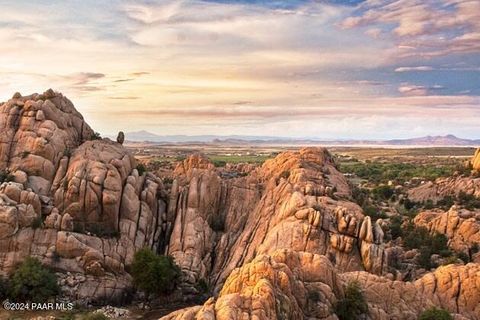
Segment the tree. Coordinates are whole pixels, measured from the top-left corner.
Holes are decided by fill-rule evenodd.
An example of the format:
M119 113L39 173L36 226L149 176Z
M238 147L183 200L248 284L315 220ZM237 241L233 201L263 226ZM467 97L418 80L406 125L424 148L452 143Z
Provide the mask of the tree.
M137 164L136 168L138 172L139 176L143 176L143 174L147 171L146 166L142 163L138 163L140 164Z
M172 257L168 256L162 256L155 254L151 249L145 248L140 250L135 254L133 262L131 266L131 273L133 277L135 285L141 290L148 294L163 295L172 292L175 288L178 282L180 275L180 269L175 263Z
M25 301L44 302L55 296L59 293L59 289L56 275L42 264L38 259L31 257L27 257L18 267L11 277L10 290L10 296L17 301Z
M449 313L449 312L443 309L438 309L435 307L423 311L420 315L419 320L453 320L453 318Z
M365 300L362 292L360 287L358 283L354 281L349 283L346 288L345 293L345 297L341 300L336 303L335 308L335 312L340 320L356 320L362 315L368 313L368 306Z
M383 185L372 189L372 194L374 197L375 198L379 200L387 200L391 199L394 194L394 190L391 187Z

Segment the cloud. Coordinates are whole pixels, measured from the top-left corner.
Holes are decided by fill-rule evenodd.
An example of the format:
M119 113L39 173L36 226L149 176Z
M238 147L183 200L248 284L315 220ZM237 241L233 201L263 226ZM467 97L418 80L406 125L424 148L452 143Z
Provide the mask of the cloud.
M413 52L405 53L405 56L415 55L431 57L456 53L465 53L480 52L480 2L475 0L444 0L434 1L412 0L398 0L376 1L369 0L360 5L356 13L344 19L341 24L343 28L348 29L362 27L382 26L388 29L392 36L396 36L399 46L415 48ZM374 35L378 32L370 31Z
M434 69L433 67L429 66L419 66L415 67L399 67L394 70L396 72L403 72L420 71L433 71Z
M434 85L429 87L425 86L411 85L407 83L403 83L398 89L399 92L405 95L416 96L424 96L429 94L433 91L438 90L443 90L444 88L443 86L439 85Z

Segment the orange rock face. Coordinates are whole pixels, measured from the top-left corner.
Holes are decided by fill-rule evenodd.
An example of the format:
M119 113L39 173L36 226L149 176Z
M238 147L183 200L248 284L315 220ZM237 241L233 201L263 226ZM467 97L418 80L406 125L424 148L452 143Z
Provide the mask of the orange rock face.
M480 170L480 147L476 152L474 158L472 160L472 165L474 170Z
M202 306L180 310L162 318L166 320L178 320L213 319L217 320L240 319L337 319L333 307L337 301L343 297L345 284L354 281L359 282L368 305L370 319L416 319L423 310L436 306L442 306L460 319L477 319L480 314L480 264L470 264L463 266L451 265L439 268L434 272L427 274L415 282L394 281L363 271L351 272L340 274L325 256L302 252L296 252L284 249L274 252L270 255L260 255L250 262L232 272L217 298L211 298Z
M73 299L82 302L116 299L122 296L125 289L131 286L131 278L125 271L125 265L131 262L135 251L145 246L156 248L164 231L162 217L166 219L166 202L162 199L163 186L159 179L149 174L139 177L134 158L119 144L106 139L94 140L94 133L75 109L70 101L58 93L50 91L25 97L19 95L0 106L0 170L10 173L13 180L0 185L0 271L5 275L27 256L32 255L64 274L61 278L62 290ZM33 228L34 221L44 220L43 226Z
M361 208L350 200L351 192L347 181L337 169L328 151L320 148L308 148L297 152L289 152L281 154L246 176L232 179L222 179L219 172L207 160L198 155L190 157L178 165L169 203L167 230L171 231L167 252L172 255L183 270L192 284L201 279L209 279L218 291L232 270L262 254L269 254L280 249L302 251L329 256L333 264L342 271L365 270L381 274L384 270L386 256L383 245L383 231L379 226L363 216Z
M433 211L428 211L420 213L415 217L414 222L417 226L426 227L431 233L436 232L446 235L449 240L449 247L457 251L461 251L469 255L471 247L480 244L480 211L471 211L464 209L460 209L454 206L451 209L445 212ZM472 252L472 260L476 262L480 262L480 254L476 252Z

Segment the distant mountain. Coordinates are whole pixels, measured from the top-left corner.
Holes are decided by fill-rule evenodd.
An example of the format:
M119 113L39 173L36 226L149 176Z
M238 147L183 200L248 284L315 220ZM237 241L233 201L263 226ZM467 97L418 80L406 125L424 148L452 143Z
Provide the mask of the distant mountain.
M474 146L480 144L480 140L476 140L466 139L459 138L453 135L448 135L444 136L429 136L417 138L409 139L401 139L391 140L387 141L388 144L397 145L430 145L437 146L435 145L454 146Z
M265 136L250 136L230 135L226 136L210 135L195 135L191 136L187 135L159 135L143 130L139 131L125 133L126 140L131 141L149 142L168 143L179 143L192 142L211 143L217 141L229 140L248 141L270 141L278 139L289 139L287 138L281 138Z
M192 136L186 135L159 135L143 130L141 131L129 132L125 134L126 140L134 142L173 143L184 143L229 144L256 144L260 145L264 144L273 145L314 145L347 146L383 146L387 145L394 146L480 146L480 139L467 139L459 138L453 135L437 136L429 136L406 139L378 140L357 140L353 139L345 140L327 140L303 138L293 138L262 136L254 136L232 135L227 136L213 135L196 135Z

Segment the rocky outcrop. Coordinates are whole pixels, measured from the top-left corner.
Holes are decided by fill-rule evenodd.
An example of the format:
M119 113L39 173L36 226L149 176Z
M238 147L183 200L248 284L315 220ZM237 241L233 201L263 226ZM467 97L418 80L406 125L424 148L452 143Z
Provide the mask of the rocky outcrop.
M454 206L451 209L445 212L441 211L428 211L420 213L415 217L414 222L417 226L425 227L432 232L437 232L446 235L449 240L449 246L457 251L462 251L468 253L471 247L476 245L480 245L480 212L476 211L471 211L464 209L460 209Z
M163 318L165 320L180 320L209 319L216 320L241 318L252 319L337 319L333 307L337 301L343 297L345 284L356 281L360 284L369 307L368 319L416 319L422 311L433 306L440 306L455 314L459 314L459 319L480 319L480 267L477 263L460 266L452 265L438 268L435 272L427 274L415 282L394 281L366 272L353 272L338 274L337 270L325 256L302 252L296 252L288 250L278 250L269 255L261 255L242 267L234 270L228 278L218 297L208 300L204 305L177 311Z
M480 319L480 264L451 265L439 267L433 272L428 273L421 278L413 282L393 281L379 276L364 272L345 273L340 276L345 282L357 281L363 289L364 295L369 305L369 319L417 319L420 312L433 306L444 308L454 315L456 319Z
M4 169L8 168L12 172L21 171L27 174L28 179L27 184L36 194L47 195L61 159L72 150L87 140L93 135L93 131L84 121L82 117L75 109L70 101L61 95L50 90L40 95L36 94L25 97L18 96L1 105L0 110L0 168Z
M480 147L476 152L471 162L474 170L480 171Z
M408 191L408 198L413 201L418 202L433 201L434 203L446 197L453 197L457 196L461 193L464 193L468 195L473 195L478 198L480 198L480 178L478 175L468 176L463 176L455 175L455 176L444 178L440 178L435 181L430 181ZM480 149L478 149L470 162L474 170L480 171Z
M346 179L336 170L334 160L325 149L308 148L297 152L289 152L281 154L246 176L232 179L222 179L220 174L207 159L199 155L188 158L177 167L169 203L167 230L171 230L167 252L173 256L192 284L201 279L209 280L219 291L225 280L233 270L252 260L259 255L267 255L280 249L287 249L328 256L337 268L344 271L365 270L381 274L385 268L386 256L383 243L383 232L380 227L362 214L362 210L350 200L351 192Z
M234 270L228 278L218 297L210 299L202 306L176 312L161 319L180 319L184 320L197 319L236 319L240 318L251 319L305 319L309 317L317 319L334 319L331 315L333 306L336 301L336 296L340 296L343 291L342 284L331 263L325 256L287 250L279 250L270 255L259 255L254 260L240 268Z
M429 200L436 202L448 196L452 197L457 196L462 192L463 193L473 195L476 197L480 197L480 178L457 176L446 178L440 178L433 182L427 182L420 186L409 190L408 193L408 198L413 201L418 202L424 202Z
M131 279L124 267L132 261L135 251L145 246L157 249L159 240L166 231L166 209L165 194L161 180L150 174L139 176L134 158L119 144L106 139L98 139L68 99L50 90L43 94L24 97L17 94L10 100L0 106L0 167L5 181L0 187L0 269L6 275L27 256L34 256L53 268L59 273L64 294L82 302L119 299L131 285Z

